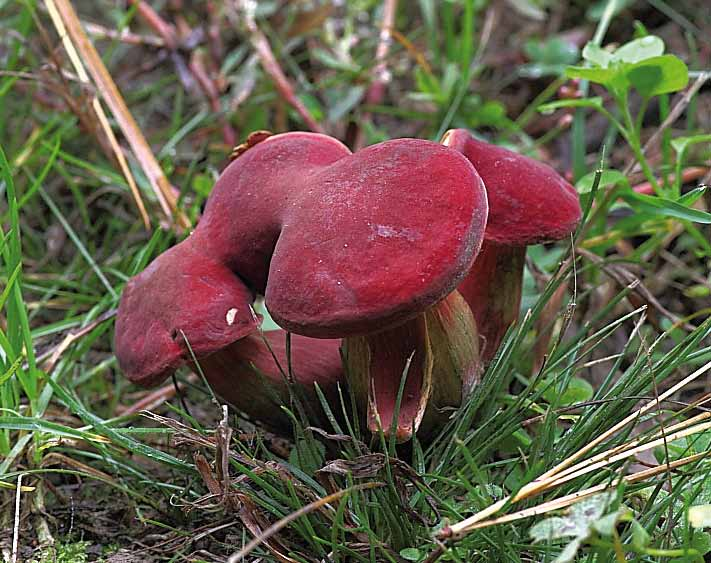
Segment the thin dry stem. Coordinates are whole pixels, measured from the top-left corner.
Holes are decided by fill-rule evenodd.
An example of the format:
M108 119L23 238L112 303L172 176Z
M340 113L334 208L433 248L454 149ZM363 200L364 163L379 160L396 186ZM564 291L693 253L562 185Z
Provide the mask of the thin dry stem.
M467 531L471 531L499 524L507 523L526 518L565 508L595 494L614 489L620 481L630 485L664 473L670 469L674 469L700 460L708 456L708 451L677 460L671 463L634 473L609 484L600 484L530 508L496 518L479 522L471 526Z
M177 199L173 189L161 168L141 130L135 121L118 89L95 48L87 36L75 11L69 0L44 0L50 12L54 11L53 21L63 23L65 29L59 31L67 49L75 53L69 55L76 67L75 59L83 67L76 51L80 52L91 76L95 82L99 91L114 115L123 133L147 176L164 212L168 219L176 218L179 225L183 227L189 227L189 221L177 208Z
M105 133L122 172L125 177L137 206L145 227L150 229L150 221L143 201L134 178L105 113L97 97L92 95L92 107L102 128ZM62 14L54 0L44 0L47 9L80 80L87 84L91 82L82 61L72 40L67 32ZM63 0L57 1L63 4Z
M174 26L165 21L150 5L140 0L132 0L132 4L136 6L137 11L141 18L161 36L166 46L171 50L175 50L178 45L178 37Z
M451 526L448 530L450 534L459 535L466 533L477 523L496 513L508 504L530 497L556 485L588 472L593 465L589 465L592 460L587 460L574 467L573 463L601 443L612 437L628 424L637 420L644 414L703 374L711 369L711 361L700 368L659 396L634 412L590 442L573 454L535 480L522 487L516 495L506 497L468 518ZM656 442L663 443L664 437L646 444L622 453L611 454L620 450L619 446L592 458L594 459L612 455L603 463L595 468L610 464L655 446ZM711 428L711 423L704 423L686 430L682 430L671 435L666 438L672 440ZM686 423L684 422L667 429L668 431ZM707 413L694 417L699 419ZM630 447L629 443L624 447ZM580 470L580 473L573 473Z
M369 105L376 105L381 103L384 97L387 83L390 82L390 75L387 65L387 58L393 38L392 31L394 27L398 3L398 0L384 0L383 7L383 18L381 24L379 39L375 55L375 64L373 68L373 78L365 96L365 103ZM356 150L363 146L364 138L362 125L358 130L358 134L354 144ZM362 123L371 122L372 116L369 112L362 116Z
M700 89L711 77L711 72L704 72L699 75L697 79L681 96L664 121L655 131L642 148L642 154L645 154L658 140L664 131L674 123L682 114L693 98ZM633 172L637 163L633 160L627 164L623 172L626 176Z
M253 9L246 0L234 0L234 4L241 15L248 33L251 44L258 56L264 70L271 78L276 88L288 104L293 107L312 131L319 133L325 132L306 107L296 95L292 86L275 57L266 35L259 28L254 17Z
M22 487L22 482L23 476L21 473L18 477L17 482L15 502L15 508L13 532L12 548L11 563L16 563L17 559L19 544L20 513L20 506Z
M159 48L167 46L165 40L160 37L148 35L143 35L134 33L127 29L119 31L114 30L95 23L83 21L82 24L86 31L95 38L100 39L107 39L119 41L126 44L133 45L145 45Z
M256 548L293 521L341 498L346 495L356 491L371 489L384 486L384 483L374 482L356 485L318 499L283 518L271 526L260 535L248 543L243 549L229 557L226 563L236 563L243 560L248 555Z

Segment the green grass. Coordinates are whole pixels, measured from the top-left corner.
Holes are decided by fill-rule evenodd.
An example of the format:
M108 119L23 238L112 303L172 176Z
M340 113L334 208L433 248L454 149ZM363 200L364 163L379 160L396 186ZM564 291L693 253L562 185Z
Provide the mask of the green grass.
M57 539L56 561L78 561L120 548L162 561L225 561L274 523L298 513L247 557L275 561L425 561L438 550L442 561L554 561L575 536L535 542L530 531L550 517L573 518L565 510L483 528L442 543L447 528L521 489L711 359L709 279L711 252L704 190L663 181L658 196L638 197L630 188L644 177L606 174L594 188L592 175L581 190L587 217L573 243L530 248L522 320L511 330L480 385L434 441L401 446L367 434L348 413L352 400L344 388L340 404L324 405L331 425L317 433L294 411L292 439L283 442L230 412L228 424L235 431L228 445L216 440L222 415L204 385L180 372L186 394L155 407L153 415L121 413L146 394L123 378L112 352L113 316L124 282L184 235L157 227L162 214L136 159L129 159L155 228L146 233L121 172L72 112L43 102L32 94L59 87L77 99L86 94L77 84L57 78L33 15L50 31L52 23L36 2L0 1L0 30L16 30L0 34L0 383L0 556L10 556L17 480L22 475L20 543L22 557L44 561L49 551L31 553L34 540ZM362 127L367 143L405 135L436 139L449 127L466 127L572 170L576 179L594 172L602 158L604 169L621 171L676 103L673 94L641 117L607 101L606 109L614 119L624 119L625 135L606 122L592 149L589 140L600 126L585 107L575 110L572 129L536 130L540 105L555 99L560 73L534 80L521 77L520 59L500 61L487 55L517 50L504 23L486 31L491 5L474 0L401 2L396 27L414 48L394 41L388 62L394 77L384 100L371 108L362 106L378 38L381 1L348 2L311 28L298 3L263 2L257 18L300 97L330 133L348 140L366 111L374 118ZM576 561L700 561L711 549L711 534L688 523L689 506L711 504L710 463L705 458L631 485L616 484L617 473L643 470L637 460L620 460L505 508L498 514L509 514L601 484L613 484L614 497L584 523ZM96 43L170 179L181 194L181 208L194 223L227 154L216 118L198 89L187 91L174 64L155 49L112 40ZM220 95L224 113L242 140L252 130L304 128L254 60L243 32L227 18L221 23L225 52L221 65L233 89ZM693 72L710 71L699 63L698 50L709 41L684 23L685 11L660 1L604 11L603 19L586 21L587 3L568 3L556 31L563 33L583 23L599 45L633 39L635 18L654 30L668 23L690 48L682 56ZM657 176L708 162L711 149L701 127L710 117L698 114L709 94L702 88L685 115L663 135L659 160L647 155ZM634 439L651 439L661 430L707 410L691 404L706 391L704 376L598 446L590 455ZM96 7L77 3L81 16L114 29L155 33L118 4L101 2ZM662 445L640 461L659 466L709 449L708 430ZM229 486L209 495L204 470L217 477L218 459L229 458ZM548 29L518 14L495 16L530 22L534 39L546 38ZM561 286L569 288L556 311L547 307ZM198 27L207 14L187 10L186 21ZM534 351L548 327L545 361ZM54 356L69 332L84 332ZM341 495L322 506L317 502L335 492ZM673 140L683 137L688 143L677 152ZM244 93L233 112L233 96ZM604 93L590 84L591 96ZM34 73L31 81L16 72Z

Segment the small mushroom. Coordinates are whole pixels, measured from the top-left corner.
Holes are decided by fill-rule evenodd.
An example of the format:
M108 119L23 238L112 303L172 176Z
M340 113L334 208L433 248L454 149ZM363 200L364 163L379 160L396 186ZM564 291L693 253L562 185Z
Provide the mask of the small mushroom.
M563 239L573 233L582 215L577 191L548 165L498 146L475 139L464 129L448 130L441 143L464 154L473 165L483 180L489 201L489 213L484 242L473 267L458 289L471 308L482 340L481 353L482 363L487 364L493 359L507 330L518 319L521 297L523 273L527 245L535 244Z
M429 397L446 397L446 405L472 386L478 372L474 320L465 302L452 292L470 269L482 240L487 214L486 193L474 168L461 154L429 141L398 139L375 145L353 154L337 140L318 134L299 132L271 136L246 147L219 177L198 227L189 238L163 255L127 286L118 315L116 349L120 364L130 374L144 373L133 366L151 365L150 375L132 377L152 383L188 357L187 341L198 359L205 358L225 380L230 368L215 351L222 350L253 334L259 324L249 307L255 294L263 294L270 314L282 328L307 337L326 339L364 337L367 345L359 355L345 342L349 377L354 381L368 380L360 397L370 404L370 422L376 408L383 428L388 433L394 410L394 400L407 359L415 353L396 427L397 437L404 439L421 423ZM438 369L447 372L440 377L457 379L454 392L434 383ZM233 394L243 395L242 378L236 371L231 378ZM310 351L310 338L299 342ZM444 367L459 364L454 374Z

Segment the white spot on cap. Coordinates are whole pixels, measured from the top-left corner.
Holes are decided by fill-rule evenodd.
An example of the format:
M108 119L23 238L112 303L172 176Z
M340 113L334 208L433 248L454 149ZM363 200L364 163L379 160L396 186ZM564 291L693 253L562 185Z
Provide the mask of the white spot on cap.
M232 326L234 323L235 318L238 311L237 308L232 308L227 311L226 316L226 321L228 325L228 326Z

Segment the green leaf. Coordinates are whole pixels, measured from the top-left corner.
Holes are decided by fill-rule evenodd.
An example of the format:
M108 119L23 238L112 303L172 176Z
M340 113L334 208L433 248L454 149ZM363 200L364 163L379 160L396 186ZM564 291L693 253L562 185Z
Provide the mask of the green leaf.
M324 49L317 48L312 50L313 57L329 69L354 73L358 73L361 69L358 65L350 61L348 61L337 58Z
M365 87L360 85L347 88L345 92L341 91L338 92L339 96L338 97L331 106L328 111L328 120L332 122L336 122L346 115L350 111L362 100L365 92Z
M611 82L616 73L615 69L607 68L592 68L576 66L573 66L566 68L565 75L570 78L577 78L587 80L596 83L605 85Z
M601 517L592 523L592 527L598 532L602 535L607 536L611 536L619 519L619 512L614 512Z
M635 548L640 549L640 550L644 548L649 544L650 540L650 535L645 529L637 520L633 519L631 522L632 544Z
M584 48L582 54L583 59L601 68L606 69L612 59L612 54L605 50L595 43L589 41Z
M422 557L422 552L415 548L404 548L399 553L402 558L408 561L419 561Z
M540 105L538 111L542 113L551 113L556 110L562 108L586 108L584 107L593 108L602 108L602 97L591 97L593 98L588 98L569 100L560 100Z
M678 137L672 140L671 144L675 151L681 156L689 146L699 143L711 143L711 134L701 134L699 135Z
M711 534L704 532L696 532L693 537L691 541L691 548L696 549L701 555L705 555L711 551Z
M686 87L689 79L687 66L682 60L673 55L664 55L643 60L633 65L627 69L626 76L630 84L645 98L678 91Z
M711 293L711 288L705 285L699 284L695 284L684 288L683 293L686 297L693 299L698 299L708 297Z
M601 188L609 186L624 185L629 186L629 183L625 175L616 170L604 170L602 173L599 186ZM592 189L594 182L596 172L591 172L582 177L576 182L575 186L579 194L589 193Z
M648 36L633 40L623 45L616 50L612 56L612 60L617 61L634 64L649 59L663 55L665 49L664 42L658 37L650 35Z
M196 174L193 178L192 183L192 187L195 192L199 195L206 198L211 192L215 182L213 178L206 174Z
M569 381L568 385L564 392L560 394L559 386L554 384L549 386L543 394L544 399L550 403L556 401L561 405L566 406L587 401L593 396L594 390L591 384L582 378L572 377ZM544 385L550 383L550 380L543 379L542 384Z
M550 541L556 539L567 537L577 537L582 533L586 533L588 528L581 529L567 517L550 517L534 525L529 531L529 535L535 542Z
M566 546L561 552L557 558L555 559L553 563L569 563L573 562L578 551L582 544L582 542L580 539L576 539L567 544Z
M531 39L526 42L524 46L524 51L531 62L519 68L519 75L536 78L548 75L560 75L564 73L565 69L565 65L574 64L578 59L579 55L579 51L576 45L558 36L545 40L535 39Z
M620 192L621 197L637 211L652 215L656 215L666 217L672 217L693 222L705 224L711 224L711 214L685 206L676 201L661 197L642 194L637 193L630 189Z

